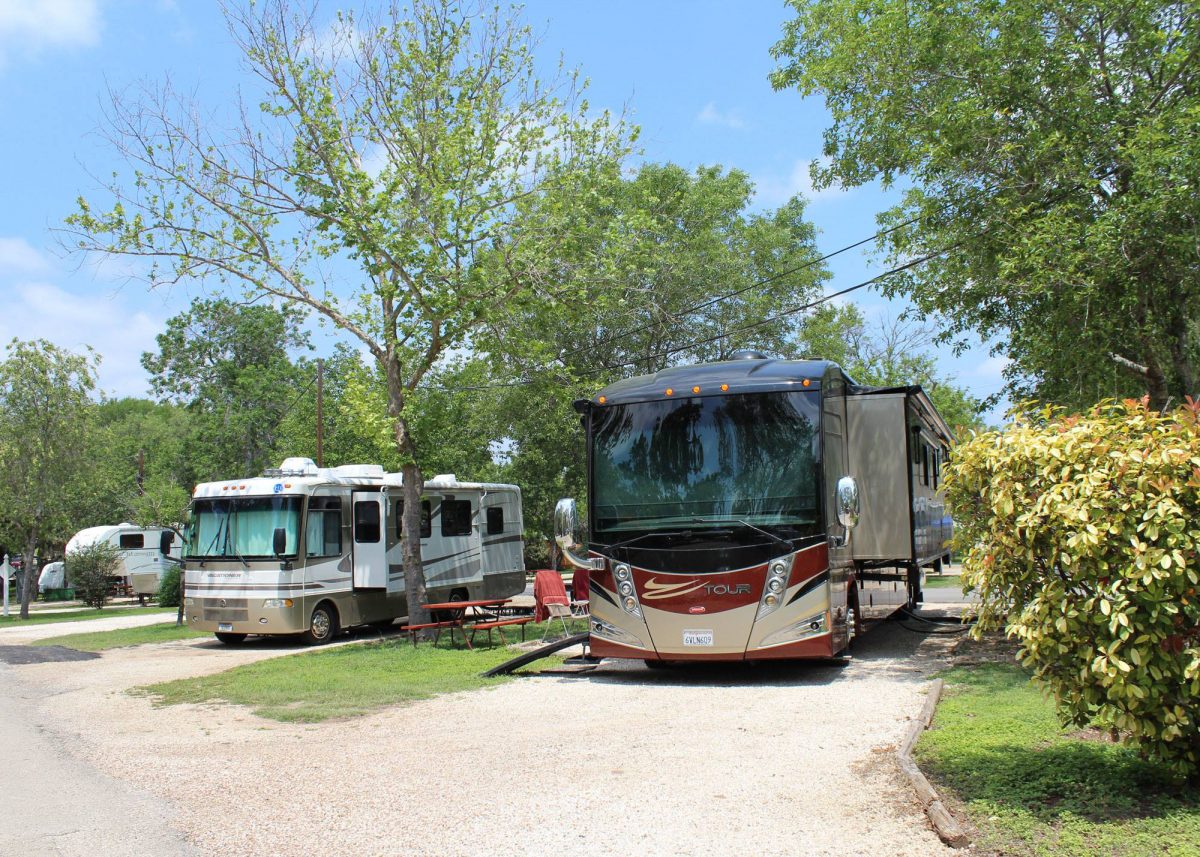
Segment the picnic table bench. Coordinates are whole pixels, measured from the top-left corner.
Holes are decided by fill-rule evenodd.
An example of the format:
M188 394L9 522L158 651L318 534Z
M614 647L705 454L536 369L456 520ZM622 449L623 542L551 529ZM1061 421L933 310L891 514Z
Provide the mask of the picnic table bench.
M476 631L486 630L488 634L489 647L492 645L491 633L494 628L503 643L507 643L502 630L504 626L521 626L521 639L525 641L525 625L533 621L534 616L518 616L520 617L501 618L483 622L476 622L470 625L470 635L472 643Z

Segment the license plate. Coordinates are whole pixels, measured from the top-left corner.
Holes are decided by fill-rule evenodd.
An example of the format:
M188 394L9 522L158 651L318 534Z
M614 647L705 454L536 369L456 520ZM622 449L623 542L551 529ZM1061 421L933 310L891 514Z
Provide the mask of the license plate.
M233 623L219 623L218 628L218 632L233 632Z
M714 643L714 636L712 630L683 630L683 645L697 647L711 647Z

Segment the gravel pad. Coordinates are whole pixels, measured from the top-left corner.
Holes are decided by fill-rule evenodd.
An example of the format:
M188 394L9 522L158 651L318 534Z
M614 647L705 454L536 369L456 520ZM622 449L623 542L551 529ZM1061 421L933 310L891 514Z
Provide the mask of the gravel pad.
M89 652L84 652L62 646L0 645L0 661L13 665L21 665L42 663L76 661L96 659L100 657L99 653Z

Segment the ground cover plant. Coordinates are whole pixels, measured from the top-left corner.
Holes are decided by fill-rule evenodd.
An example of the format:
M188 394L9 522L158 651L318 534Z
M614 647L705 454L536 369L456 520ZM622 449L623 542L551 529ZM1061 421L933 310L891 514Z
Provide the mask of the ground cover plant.
M1180 775L1200 775L1200 598L1200 405L1192 402L1164 415L1140 401L1103 404L1082 415L1067 415L1056 409L1026 412L1005 430L978 435L957 447L946 478L947 497L956 521L955 550L962 555L963 582L981 594L976 634L999 627L1020 644L1018 657L1053 695L1063 722L1112 730L1147 756L1168 763Z
M144 615L160 613L165 617L172 615L173 611L163 609L156 607L131 607L129 608L109 608L101 610L86 608L64 612L33 614L27 619L22 619L15 615L6 618L0 616L0 628L81 621L102 618L108 619L123 616Z
M984 853L1072 857L1200 854L1200 788L1180 788L1170 768L1142 758L1134 748L1109 741L1103 732L1061 726L1053 705L1031 684L1029 672L1008 663L951 669L944 675L947 685L930 730L924 734L916 750L917 761L939 789L979 832L975 848Z
M287 722L317 722L332 718L360 716L383 706L426 699L439 694L478 689L507 681L509 677L481 678L479 674L516 656L518 652L500 645L488 649L477 635L475 649L469 650L459 642L451 644L444 635L437 644L422 643L414 647L405 636L392 636L381 641L343 646L257 662L212 675L155 684L140 688L161 704L198 703L221 701L249 706L259 716ZM562 659L552 657L534 665L533 672ZM541 633L540 627L528 635L535 640Z
M211 636L206 633L194 630L185 625L180 627L171 621L166 623L106 631L67 634L34 641L31 645L50 646L63 646L81 651L96 652L121 647L166 642L176 640Z
M923 584L923 589L933 589L948 588L961 589L962 585L960 575L948 575L938 576L927 576Z

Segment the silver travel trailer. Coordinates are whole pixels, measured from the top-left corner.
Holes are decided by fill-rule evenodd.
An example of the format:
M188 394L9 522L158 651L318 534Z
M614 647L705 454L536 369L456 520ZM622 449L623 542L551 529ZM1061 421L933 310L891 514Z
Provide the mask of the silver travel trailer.
M954 436L920 387L874 388L855 384L835 362L771 360L753 351L727 361L669 368L655 374L622 380L575 404L583 419L588 451L588 527L584 531L573 499L563 499L556 510L556 537L570 563L590 570L591 653L600 657L640 658L647 661L829 658L846 650L865 616L920 602L924 569L937 568L946 559L951 528L942 497L941 470Z
M238 643L250 634L299 634L312 644L328 642L340 628L371 624L385 625L408 614L402 560L401 519L403 508L401 476L374 464L319 468L308 458L291 458L262 477L200 484L194 491L184 559L184 610L190 627L214 633L223 643ZM421 553L429 603L514 596L525 589L520 489L513 485L458 481L452 473L425 481L422 497Z
M114 575L124 578L133 593L141 598L156 595L162 573L179 559L180 549L174 532L170 529L155 527L145 528L126 522L115 525L106 525L86 528L76 533L66 544L65 553L68 557L77 550L99 543L110 544L120 551L120 564ZM169 551L164 554L164 537L170 540Z

